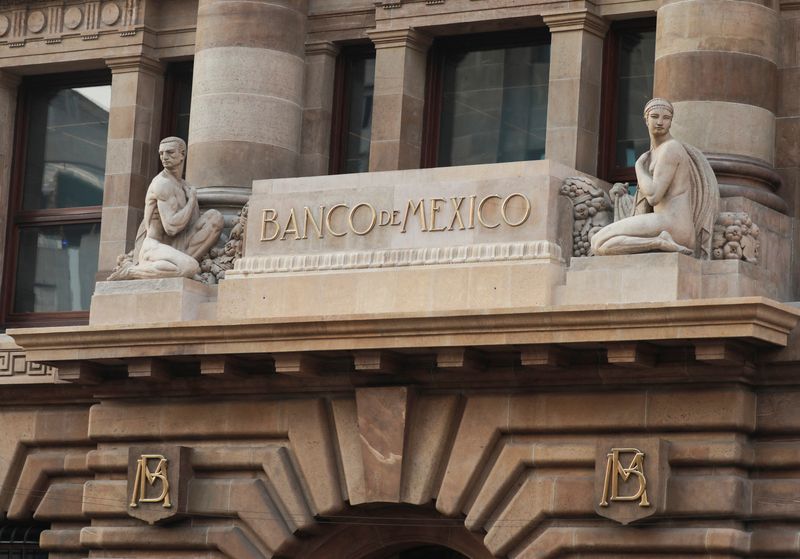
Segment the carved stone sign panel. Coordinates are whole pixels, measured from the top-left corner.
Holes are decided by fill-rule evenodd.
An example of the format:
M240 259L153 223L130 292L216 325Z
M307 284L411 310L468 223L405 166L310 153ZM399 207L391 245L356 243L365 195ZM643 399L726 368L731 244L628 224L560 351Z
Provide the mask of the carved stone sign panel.
M187 492L187 485L189 478L189 449L185 447L157 445L138 447L130 447L128 459L128 478L127 509L130 516L143 520L151 524L160 523L180 518L186 512Z
M666 444L663 440L652 438L628 439L610 439L598 440L596 454L594 508L599 515L626 524L648 517L663 511L666 504L666 492L669 473Z
M572 246L562 199L558 195L562 178L571 173L568 168L549 161L529 161L516 163L304 178L255 181L250 206L245 257L240 270L267 272L271 270L290 271L300 265L305 272L318 263L320 269L406 266L420 259L440 264L456 261L484 261L491 252L493 260L535 257L560 259L562 249Z

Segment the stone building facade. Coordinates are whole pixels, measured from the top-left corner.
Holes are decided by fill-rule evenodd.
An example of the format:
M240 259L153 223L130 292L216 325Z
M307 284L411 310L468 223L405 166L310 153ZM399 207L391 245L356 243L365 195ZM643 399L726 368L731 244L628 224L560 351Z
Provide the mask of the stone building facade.
M678 557L800 557L800 227L800 1L780 0L13 0L0 3L0 376L0 558L426 559ZM673 135L705 152L722 196L708 260L670 252L586 258L590 232L611 220L613 190L634 182L633 162L649 146L641 108L653 95L673 102ZM239 239L245 247L223 279L105 282L120 256L134 247L149 182L159 171L159 139L179 135L187 141L186 180L197 188L201 208L221 210L227 226L222 242Z

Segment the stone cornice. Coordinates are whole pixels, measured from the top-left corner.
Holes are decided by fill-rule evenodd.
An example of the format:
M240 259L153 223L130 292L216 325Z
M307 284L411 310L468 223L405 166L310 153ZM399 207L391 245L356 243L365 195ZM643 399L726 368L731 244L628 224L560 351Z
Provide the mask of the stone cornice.
M134 55L130 56L125 56L106 59L106 64L113 74L117 74L135 72L147 72L159 75L163 75L165 71L165 65L159 61L143 55Z
M581 9L581 10L569 12L555 12L543 14L543 20L552 33L571 31L585 31L604 39L610 25L606 20L587 9Z
M307 56L312 55L326 55L334 57L338 55L341 49L337 44L330 41L314 41L306 43L305 48L305 53Z
M385 48L399 48L404 47L423 52L427 51L432 42L432 38L426 34L411 28L405 29L381 30L368 31L367 34L374 44L376 49Z
M59 367L82 360L132 359L145 357L237 355L321 351L390 350L459 347L493 347L553 344L614 344L623 342L695 341L736 340L762 346L780 347L787 345L788 335L800 318L800 310L762 297L678 301L671 303L630 304L537 308L512 311L399 315L358 315L269 321L253 320L235 322L203 321L124 327L92 327L15 329L8 332L26 352L29 360Z

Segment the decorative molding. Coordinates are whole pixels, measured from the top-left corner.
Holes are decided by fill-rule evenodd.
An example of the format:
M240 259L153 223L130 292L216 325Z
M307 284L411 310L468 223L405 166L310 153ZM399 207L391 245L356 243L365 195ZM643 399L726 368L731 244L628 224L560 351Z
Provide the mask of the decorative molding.
M337 44L330 41L314 41L305 44L305 52L306 56L325 55L332 57L337 57L341 49Z
M113 74L119 74L137 72L148 72L160 76L164 74L165 70L165 66L157 60L141 55L128 56L106 59L106 64L111 70Z
M432 42L432 37L424 33L412 28L405 29L381 30L367 31L367 34L377 49L384 48L408 48L426 53Z
M548 241L534 241L515 243L481 244L464 246L381 250L375 251L361 251L315 254L247 257L237 261L233 271L228 272L228 277L244 276L250 274L263 274L288 272L388 268L431 265L542 259L553 260L562 260L560 246Z
M30 41L42 41L46 44L59 44L66 38L79 38L85 41L96 40L102 35L118 34L122 37L129 37L134 35L143 27L141 19L140 0L89 0L77 3L62 0L59 2L51 1L47 3L43 2L11 2L13 8L0 11L0 47L4 44L11 48L23 47Z
M56 370L56 368L29 361L26 358L26 352L21 349L0 349L0 384L4 383L2 378L9 377L36 376L41 377L46 376L53 377Z
M543 20L552 33L571 31L585 31L604 39L609 27L609 23L602 17L595 14L587 9L577 11L562 13L563 12L543 14Z

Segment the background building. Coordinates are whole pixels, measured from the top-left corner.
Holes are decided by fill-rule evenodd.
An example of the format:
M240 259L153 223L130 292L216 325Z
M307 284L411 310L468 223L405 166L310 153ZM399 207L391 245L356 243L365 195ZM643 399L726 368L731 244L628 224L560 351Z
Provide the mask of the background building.
M469 559L563 557L787 557L800 555L800 337L796 327L800 294L800 3L788 0L377 0L11 0L0 5L0 332L0 557ZM651 96L669 98L676 108L673 135L705 151L720 184L721 211L745 214L760 228L757 263L732 258L705 262L673 254L573 259L572 208L558 187L570 175L592 176L600 186L635 180L633 164L649 143L640 112ZM197 186L202 207L222 210L230 227L253 192L243 265L217 288L171 281L160 294L124 294L124 287L95 287L133 245L149 181L159 170L158 139L174 134L188 140L186 179ZM266 243L261 208L331 207L347 189L349 209L391 189L401 216L407 201L426 199L409 235L370 236L351 212L351 235L336 241L353 259L323 267L325 248L313 238L297 250L300 232ZM445 240L456 224L454 199L463 186L498 216L501 201L518 193L532 204L530 223L515 229L517 213L494 224L461 225L465 258ZM363 266L358 259L381 248L411 255L409 265ZM649 507L638 498L603 505L605 481L619 476L618 496L633 496L646 477ZM136 500L166 487L160 475L168 476L172 505ZM169 474L144 460L147 455L166 457ZM437 229L435 202L453 221Z

